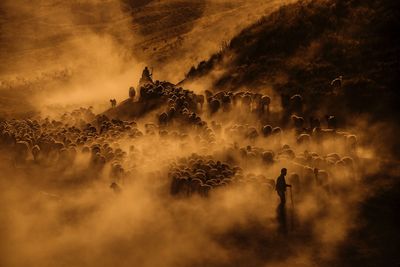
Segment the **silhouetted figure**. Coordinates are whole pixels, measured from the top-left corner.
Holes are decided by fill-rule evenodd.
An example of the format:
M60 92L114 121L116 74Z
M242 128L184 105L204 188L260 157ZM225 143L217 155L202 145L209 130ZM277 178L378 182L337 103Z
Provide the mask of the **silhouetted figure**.
M141 78L140 78L138 87L141 91L141 87L145 86L147 84L153 84L152 75L149 70L147 66L146 66L143 71L142 74Z
M286 199L285 195L287 187L291 187L291 185L287 184L286 183L285 177L287 173L287 169L282 167L280 176L277 179L275 188L280 198L280 203L277 208L277 217L279 224L279 229L278 227L279 232L286 235L287 233L287 228L286 211L285 207Z
M147 66L143 69L142 75L139 82L139 86L142 86L149 83L153 84L151 83L153 83L152 76L152 72L151 74Z
M142 78L151 79L151 75L152 76L147 66L146 66L143 71L142 74Z
M287 173L287 169L282 167L280 176L277 178L276 185L276 189L277 193L280 198L280 205L283 206L285 205L286 201L285 192L286 194L286 189L287 187L291 187L291 185L287 184L286 183L285 177Z

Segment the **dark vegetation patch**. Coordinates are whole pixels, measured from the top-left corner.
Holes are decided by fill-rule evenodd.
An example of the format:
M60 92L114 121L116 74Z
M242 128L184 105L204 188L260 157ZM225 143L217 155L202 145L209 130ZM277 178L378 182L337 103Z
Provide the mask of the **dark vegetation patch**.
M400 217L396 209L400 199L400 183L398 179L386 174L383 174L368 178L375 188L379 189L361 205L359 219L363 226L355 230L350 233L351 238L340 248L338 256L330 265L337 266L342 258L347 260L340 262L340 266L397 266L400 261L397 249L400 244L400 234L398 230L398 226L400 222ZM385 166L392 168L394 166Z
M227 71L215 80L214 89L261 88L265 86L271 86L279 92L290 94L301 93L310 101L309 109L315 109L323 105L325 110L346 110L355 114L368 113L378 119L394 119L399 115L396 106L399 99L396 87L398 83L400 42L395 30L399 28L399 2L387 0L380 1L374 0L361 1L354 0L331 0L327 1L303 1L290 5L284 6L269 16L263 18L239 34L223 49L188 72L186 80L196 79L208 74L215 68L222 65ZM343 74L343 85L340 91L333 91L329 81ZM331 96L328 104L321 98L327 95Z
M400 2L388 0L328 0L326 1L303 1L290 5L284 6L277 11L245 29L220 51L208 59L191 68L183 82L200 79L218 68L225 68L225 73L217 77L213 85L213 90L240 90L244 88L255 90L271 87L280 94L301 94L305 99L308 114L319 112L332 113L348 120L354 120L365 115L372 121L390 124L393 139L398 135L399 73L400 38L397 32L400 25L399 18ZM400 262L398 254L396 250L399 246L399 232L397 228L400 219L397 210L399 198L398 172L370 177L368 182L381 189L360 205L361 209L358 219L364 225L350 232L349 238L339 249L338 257L329 262L324 262L323 266L394 266ZM331 86L330 81L343 74L342 88L336 89ZM392 153L398 157L399 142L394 143ZM394 169L392 165L381 169L384 170Z

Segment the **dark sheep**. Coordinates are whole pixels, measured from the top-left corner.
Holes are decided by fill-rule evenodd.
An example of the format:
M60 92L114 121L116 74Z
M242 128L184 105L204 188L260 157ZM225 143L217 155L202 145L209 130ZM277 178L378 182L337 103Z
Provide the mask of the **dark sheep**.
M267 163L268 164L273 164L274 162L274 155L273 151L264 151L262 154L262 158L263 162Z
M164 112L160 114L158 119L160 127L161 126L167 126L169 121L169 117L167 113L165 112Z
M320 128L321 126L320 120L319 119L314 117L310 117L309 119L310 129L312 130L316 128Z
M35 162L39 162L40 158L40 147L37 145L36 145L32 147L32 154Z
M207 100L212 98L213 95L211 91L207 90L205 90L205 95ZM209 100L208 102L210 102Z
M327 124L327 128L330 129L336 129L337 127L337 118L335 116L331 115L326 115L325 117Z
M269 125L264 125L262 129L263 136L266 137L270 136L272 134L272 130L273 130L271 126Z
M256 139L259 135L257 129L254 127L249 127L246 133L245 137L251 140L252 140Z
M221 105L219 100L215 99L212 99L209 104L210 111L212 114L217 112L219 109Z
M290 99L290 112L295 113L301 114L303 110L303 99L301 95L297 94L294 94Z
M136 92L134 87L130 87L129 90L129 98L134 99L136 95Z
M310 144L311 140L311 136L308 134L300 134L297 138L297 143L300 144Z
M337 89L337 88L341 88L343 79L343 76L340 76L332 80L330 84L332 88Z
M296 129L301 131L302 129L303 131L304 125L304 118L296 115L292 115L291 117L294 125Z
M267 114L269 114L270 110L269 105L270 107L271 99L268 95L263 95L260 99L259 103L260 103L261 114L262 113L264 113L265 109L266 106L267 108Z
M280 127L274 127L272 130L272 134L275 135L281 135L283 131L282 130Z

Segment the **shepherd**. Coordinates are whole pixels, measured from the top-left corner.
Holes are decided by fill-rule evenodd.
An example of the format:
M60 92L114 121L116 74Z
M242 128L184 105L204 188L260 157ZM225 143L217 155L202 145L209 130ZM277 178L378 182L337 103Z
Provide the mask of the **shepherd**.
M142 75L139 81L139 88L145 85L146 84L153 84L152 75L153 77L153 70L151 73L149 70L147 66L143 69Z
M292 186L286 183L285 177L287 173L287 169L282 167L280 176L277 179L276 184L276 188L275 188L279 197L280 197L280 206L283 207L285 206L286 201L286 197L285 195L287 186L288 187L292 187Z

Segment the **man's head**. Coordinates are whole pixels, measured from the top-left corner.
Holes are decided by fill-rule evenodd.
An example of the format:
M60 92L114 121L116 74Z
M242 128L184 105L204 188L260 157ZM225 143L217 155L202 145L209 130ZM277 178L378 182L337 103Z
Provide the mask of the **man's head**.
M285 176L287 173L287 169L286 168L282 168L281 170L281 174Z

